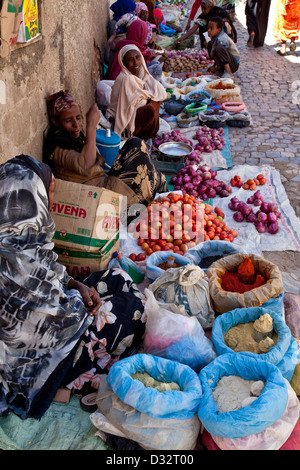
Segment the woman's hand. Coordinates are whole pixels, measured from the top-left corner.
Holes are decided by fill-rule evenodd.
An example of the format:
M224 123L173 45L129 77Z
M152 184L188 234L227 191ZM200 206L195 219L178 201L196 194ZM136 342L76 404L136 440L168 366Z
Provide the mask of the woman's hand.
M87 127L96 128L98 123L101 116L100 112L96 103L94 103L90 108L87 113L86 115L86 119Z
M89 315L91 315L95 314L100 307L101 305L101 301L100 297L98 293L94 287L89 287L79 281L77 281L73 279L71 279L68 283L68 289L75 289L79 291L87 308L89 311Z
M95 165L97 159L96 140L96 129L101 115L96 103L94 103L89 110L86 115L86 143L85 148L86 146L85 161L85 168L88 169Z

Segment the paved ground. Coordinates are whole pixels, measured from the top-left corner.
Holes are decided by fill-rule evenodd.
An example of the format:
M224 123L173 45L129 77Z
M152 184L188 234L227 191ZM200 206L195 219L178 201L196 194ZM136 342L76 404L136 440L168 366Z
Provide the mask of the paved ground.
M280 172L281 178L291 204L299 218L300 216L300 73L300 42L297 43L297 52L283 57L279 56L276 52L280 47L280 43L275 43L272 32L274 17L274 10L271 6L268 29L265 46L261 48L248 48L246 44L248 36L245 26L244 3L240 2L236 7L237 17L235 24L238 31L238 45L241 55L241 65L239 70L235 75L235 81L241 88L242 97L253 119L253 128L229 128L233 164L241 164L245 163L254 165L267 164L272 166ZM274 262L284 271L293 275L296 279L300 281L300 252L264 252L265 257Z

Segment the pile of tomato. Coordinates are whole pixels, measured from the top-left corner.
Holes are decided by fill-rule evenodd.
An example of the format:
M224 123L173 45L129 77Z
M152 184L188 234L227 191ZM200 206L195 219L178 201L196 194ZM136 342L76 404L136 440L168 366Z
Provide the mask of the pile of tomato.
M144 252L148 256L157 251L169 251L183 255L189 249L204 241L211 240L222 240L232 242L237 235L236 230L230 230L224 221L224 214L218 206L213 213L213 207L188 194L182 195L175 193L169 193L167 196L161 197L150 203L147 208L140 216L137 220L129 224L128 229Z
M255 190L257 186L266 184L266 179L263 174L258 174L255 178L251 179L248 179L248 180L244 182L240 176L236 174L232 179L231 177L230 183L233 187L237 186L238 188L243 187L243 189L247 190L249 189L253 191Z

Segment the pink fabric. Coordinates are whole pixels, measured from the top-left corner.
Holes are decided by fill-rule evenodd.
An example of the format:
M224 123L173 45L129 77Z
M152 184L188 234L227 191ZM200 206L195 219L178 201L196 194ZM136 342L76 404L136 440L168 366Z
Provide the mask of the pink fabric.
M110 80L115 80L119 74L121 70L118 60L118 56L119 52L125 45L132 44L138 47L142 54L145 60L146 64L150 62L152 56L152 52L145 44L146 39L148 34L148 28L147 23L141 20L137 19L131 24L127 30L126 35L126 39L121 40L117 42L116 47L116 52L114 57L109 66L104 78Z

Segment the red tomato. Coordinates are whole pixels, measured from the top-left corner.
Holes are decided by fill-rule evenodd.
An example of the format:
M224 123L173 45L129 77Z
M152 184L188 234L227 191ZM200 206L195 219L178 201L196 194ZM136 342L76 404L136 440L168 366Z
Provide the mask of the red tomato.
M142 261L146 259L146 257L145 253L139 253L136 257L136 261Z
M144 242L141 246L141 247L145 252L148 247L149 249L149 244L146 242Z
M150 248L149 247L146 251L146 255L149 256L153 253L153 250Z
M135 253L131 253L129 256L129 257L132 261L136 261L136 254Z
M152 248L154 252L159 251L161 251L161 247L157 244L155 244Z
M140 247L145 241L145 239L141 238L139 238L138 242L137 242Z

